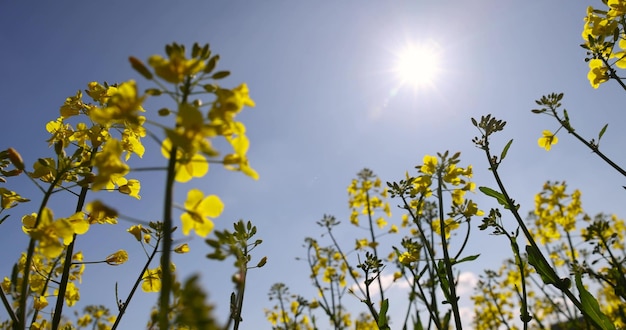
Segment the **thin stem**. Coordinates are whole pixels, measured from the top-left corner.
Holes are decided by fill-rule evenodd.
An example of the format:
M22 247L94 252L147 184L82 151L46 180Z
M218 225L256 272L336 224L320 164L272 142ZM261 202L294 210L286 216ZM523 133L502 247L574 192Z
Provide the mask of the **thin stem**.
M18 319L5 295L3 289L0 288L0 299L2 300L3 304L11 319L13 324L18 324Z
M246 280L247 278L247 269L245 263L240 266L240 277L238 286L238 290L236 299L237 303L236 312L232 317L234 318L234 330L239 329L240 322L243 321L241 317L244 297ZM248 256L247 248L246 246L244 256Z
M32 236L29 241L26 258L24 266L24 270L20 295L19 306L17 312L18 322L13 325L14 329L24 329L26 326L26 302L28 297L29 285L30 270L34 253L36 241ZM34 228L37 228L40 222L44 210L55 187L58 183L63 173L59 173L50 184L42 199L35 223Z
M535 241L518 212L516 207L513 201L508 194L496 169L497 164L495 164L488 148L484 148L492 172L497 182L498 186L506 201L508 207L520 226L529 243L537 253L537 257L541 258L544 264L548 264L547 260L537 245ZM576 307L584 314L586 313L581 303L568 288L561 286L556 287L563 292ZM587 315L586 319L589 319L596 326L600 326Z
M159 242L162 236L157 236L157 241L152 252L143 268L133 286L125 302L119 306L119 312L113 325L111 330L115 330L119 324L135 292L142 280L145 273L148 269L153 259L158 251Z
M173 143L169 154L164 201L163 232L163 243L161 259L162 281L162 286L159 301L159 323L160 329L169 329L169 300L172 287L171 255L172 245L172 230L173 226L172 215L173 198L174 190L174 184L176 173L177 157L178 147ZM180 104L186 104L187 98L190 88L191 77L187 77L182 89L184 92Z
M624 176L626 176L626 170L623 169L606 156L600 151L598 146L591 143L587 141L574 130L569 123L569 122L559 117L554 107L550 105L550 109L553 115L562 126L566 129L568 133L572 135L600 157L603 160L617 171Z
M368 215L370 236L372 240L372 247L374 254L375 259L378 260L377 246L376 237L374 232L372 212L371 207L369 191L366 189L366 198ZM380 298L380 302L385 300L384 296L384 292L380 276L377 276L377 281L379 286ZM372 300L368 294L367 299ZM379 275L380 273L380 269L377 269ZM375 320L378 322L378 319Z
M327 230L332 241L335 247L341 256L343 261L348 267L348 272L354 281L358 283L357 277L353 274L353 269L350 265L345 255L342 251L340 246L334 236L329 226ZM359 284L357 286L362 295L368 298L367 300L363 300L374 319L378 322L378 314L373 306L373 303L369 299L369 295L363 289Z
M441 236L442 248L444 256L444 262L446 269L446 275L448 279L449 295L449 303L451 304L454 316L456 329L462 329L462 325L458 303L458 298L456 294L456 285L453 272L452 271L452 263L449 256L448 245L446 237L443 204L442 187L443 183L442 182L443 180L440 168L437 174L438 183L437 190L438 204Z
M64 301L68 283L70 270L72 263L73 251L77 235L73 233L73 238L71 243L67 246L66 251L65 258L63 266L63 271L57 297L56 303L55 310L52 322L52 329L58 329L61 319ZM80 212L83 208L85 201L86 195L89 189L86 187L82 187L80 193L75 212Z

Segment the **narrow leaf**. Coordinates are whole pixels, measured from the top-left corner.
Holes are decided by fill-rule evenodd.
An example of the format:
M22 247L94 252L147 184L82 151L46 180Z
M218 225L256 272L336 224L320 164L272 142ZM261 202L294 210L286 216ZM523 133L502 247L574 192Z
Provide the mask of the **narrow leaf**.
M503 150L500 157L500 161L501 161L505 158L508 151L513 141L513 139L511 139L506 145Z
M481 255L479 254L475 255L472 255L461 259L455 262L454 264L458 264L463 262L472 261L476 259Z
M616 329L614 325L611 321L606 315L601 312L599 305L597 301L593 295L587 291L582 282L580 272L576 272L575 277L576 285L579 291L579 295L581 300L582 307L582 311L598 325L605 330L612 330Z
M598 141L598 143L604 134L608 126L608 122L607 124L605 124L603 128L601 130L599 134Z
M387 314L389 305L388 299L386 299L381 303L381 308L379 314L378 325L379 329L389 329L388 322Z
M528 257L528 261L535 269L542 279L545 284L551 284L556 286L560 281L560 280L554 270L541 255L541 252L532 246L527 244L526 250Z
M508 204L503 194L492 189L487 187L482 186L478 188L480 191L489 196L493 197L497 199L498 203L508 208Z

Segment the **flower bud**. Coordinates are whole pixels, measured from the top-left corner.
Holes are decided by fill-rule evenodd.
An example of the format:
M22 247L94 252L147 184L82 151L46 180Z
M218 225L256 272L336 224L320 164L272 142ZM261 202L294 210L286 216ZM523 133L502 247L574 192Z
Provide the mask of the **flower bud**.
M21 156L16 150L12 148L8 148L7 150L8 156L9 159L14 166L18 169L22 171L25 169L23 160Z
M153 76L152 74L144 64L140 60L132 56L128 58L130 62L132 67L145 78L149 80L153 80Z

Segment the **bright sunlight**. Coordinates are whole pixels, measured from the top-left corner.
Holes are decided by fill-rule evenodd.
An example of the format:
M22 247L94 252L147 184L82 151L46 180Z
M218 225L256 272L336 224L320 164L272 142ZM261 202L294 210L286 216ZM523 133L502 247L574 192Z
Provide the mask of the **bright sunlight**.
M401 80L402 85L409 85L415 88L421 88L427 86L432 86L436 80L438 75L441 71L441 54L440 47L434 42L419 44L408 44L396 54L396 61L394 70Z

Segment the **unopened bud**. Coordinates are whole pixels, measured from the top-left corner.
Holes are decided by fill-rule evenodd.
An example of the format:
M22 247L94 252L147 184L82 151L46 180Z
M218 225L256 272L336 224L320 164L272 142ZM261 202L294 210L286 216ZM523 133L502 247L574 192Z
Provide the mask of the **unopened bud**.
M62 140L58 140L60 141L55 142L54 147L55 153L59 156L65 156L64 145L63 141Z
M149 80L153 80L153 75L143 63L142 61L132 56L128 58L130 62L132 67L139 73L144 77Z
M260 268L264 266L265 265L267 261L267 257L265 255L258 263L256 267Z
M16 150L12 148L8 148L7 151L8 157L12 164L18 169L22 171L25 169L23 160L21 156Z

